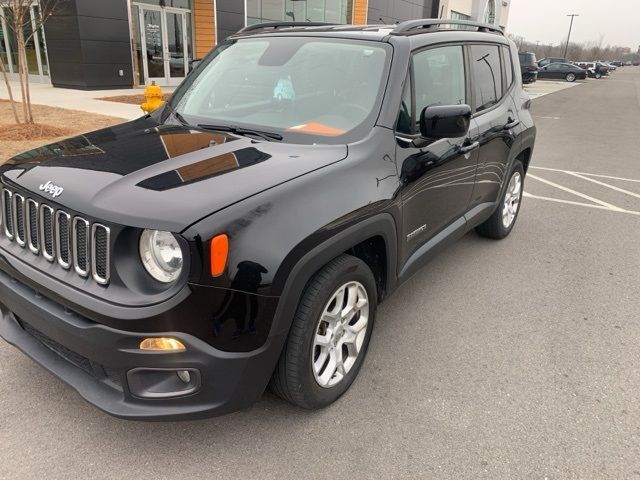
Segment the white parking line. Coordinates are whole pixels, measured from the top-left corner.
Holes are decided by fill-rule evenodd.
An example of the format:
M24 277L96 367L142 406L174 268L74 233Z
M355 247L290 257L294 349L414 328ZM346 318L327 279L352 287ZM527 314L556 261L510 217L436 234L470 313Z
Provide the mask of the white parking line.
M633 192L602 182L574 172L567 172L567 174L571 175L576 177L611 189L640 199L640 194Z
M564 186L529 173L528 177L589 201L594 203L592 204L536 195L524 192L525 197L566 204L610 211L640 216L640 212L625 209L603 201ZM531 169L543 170L563 173L613 190L640 199L640 194L626 190L621 188L589 177L613 179L624 181L640 183L640 180L608 176L543 167L538 167L532 166Z
M527 177L532 178L546 184L559 189L580 197L607 208L607 209L614 210L618 211L622 209L606 202L597 199L563 186L545 179L536 176L532 174L528 174Z
M620 177L612 176L597 174L581 172L564 170L546 167L530 166L529 169L536 169L550 171L566 173L573 173L593 177L624 181L640 183L640 180L636 179L632 179Z
M614 209L609 208L604 206L584 203L565 200L542 196L534 195L524 191L524 197L529 198L548 201L559 203L591 208L598 209L620 213L624 213L633 215L640 216L640 212L636 211L632 211L618 208Z

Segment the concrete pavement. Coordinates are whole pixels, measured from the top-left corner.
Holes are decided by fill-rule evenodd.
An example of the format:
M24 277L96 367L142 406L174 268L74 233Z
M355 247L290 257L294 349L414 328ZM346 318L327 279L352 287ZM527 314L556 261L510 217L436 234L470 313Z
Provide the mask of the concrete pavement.
M211 420L172 424L131 423L108 417L82 401L77 394L12 347L0 342L0 479L133 478L272 479L361 478L477 478L588 479L640 477L640 255L640 217L603 206L640 212L640 181L640 69L627 67L617 71L607 80L588 82L532 101L539 134L531 171L525 187L527 193L517 226L509 238L498 243L469 234L426 267L381 306L367 360L353 388L334 405L320 412L301 411L268 394L250 410Z
M143 113L139 106L122 103L100 100L101 97L128 95L138 95L144 93L144 88L107 90L80 90L55 88L48 84L34 82L30 84L31 103L49 106L83 111L130 120L140 117ZM0 98L5 99L9 98L5 82L0 82ZM19 83L11 82L14 98L19 99L20 95ZM170 93L175 88L163 87L164 93Z

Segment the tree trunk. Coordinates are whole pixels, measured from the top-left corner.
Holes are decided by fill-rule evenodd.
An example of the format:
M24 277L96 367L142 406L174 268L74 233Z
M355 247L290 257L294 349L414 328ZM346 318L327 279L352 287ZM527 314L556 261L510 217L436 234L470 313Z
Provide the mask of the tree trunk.
M21 123L18 113L15 100L13 96L11 85L10 85L4 61L0 57L0 68L2 72L3 78L8 91L9 99L12 109L16 123L19 124Z
M30 101L29 82L28 59L27 61L25 39L23 30L20 29L15 32L17 41L18 50L21 90L24 116L25 118L25 123L29 124L34 123Z

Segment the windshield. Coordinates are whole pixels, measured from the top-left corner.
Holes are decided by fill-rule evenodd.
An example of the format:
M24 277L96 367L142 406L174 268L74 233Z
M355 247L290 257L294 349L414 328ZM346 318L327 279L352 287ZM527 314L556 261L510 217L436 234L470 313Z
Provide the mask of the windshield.
M288 141L307 143L344 143L352 134L368 131L372 126L380 106L382 88L388 68L388 45L376 42L318 39L306 37L271 37L244 39L221 45L199 68L193 78L188 78L174 95L172 106L188 123L196 125L204 124L279 133Z

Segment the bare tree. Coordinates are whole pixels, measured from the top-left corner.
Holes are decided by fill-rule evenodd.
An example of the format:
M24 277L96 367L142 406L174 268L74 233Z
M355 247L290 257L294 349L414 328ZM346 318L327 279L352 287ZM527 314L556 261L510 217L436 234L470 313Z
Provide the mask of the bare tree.
M24 123L33 124L34 120L32 110L30 94L29 74L27 54L27 45L33 38L36 32L41 32L43 26L65 0L43 0L40 5L40 14L32 19L31 14L32 0L0 0L0 7L5 18L5 24L16 39L18 72L22 102ZM3 76L9 92L17 123L21 123L16 109L4 63L2 62Z
M635 62L640 61L640 51L636 53L622 47L614 46L604 46L604 37L601 36L596 40L584 43L570 42L568 50L568 60L576 62L580 61L584 62L599 61L631 61ZM565 42L557 45L528 41L511 33L508 37L515 41L521 51L537 52L537 58L550 57L563 57Z
M6 67L3 60L0 56L0 70L2 71L2 75L8 91L9 99L12 109L14 117L16 123L20 123L20 117L19 117L10 82L9 81L7 72Z

